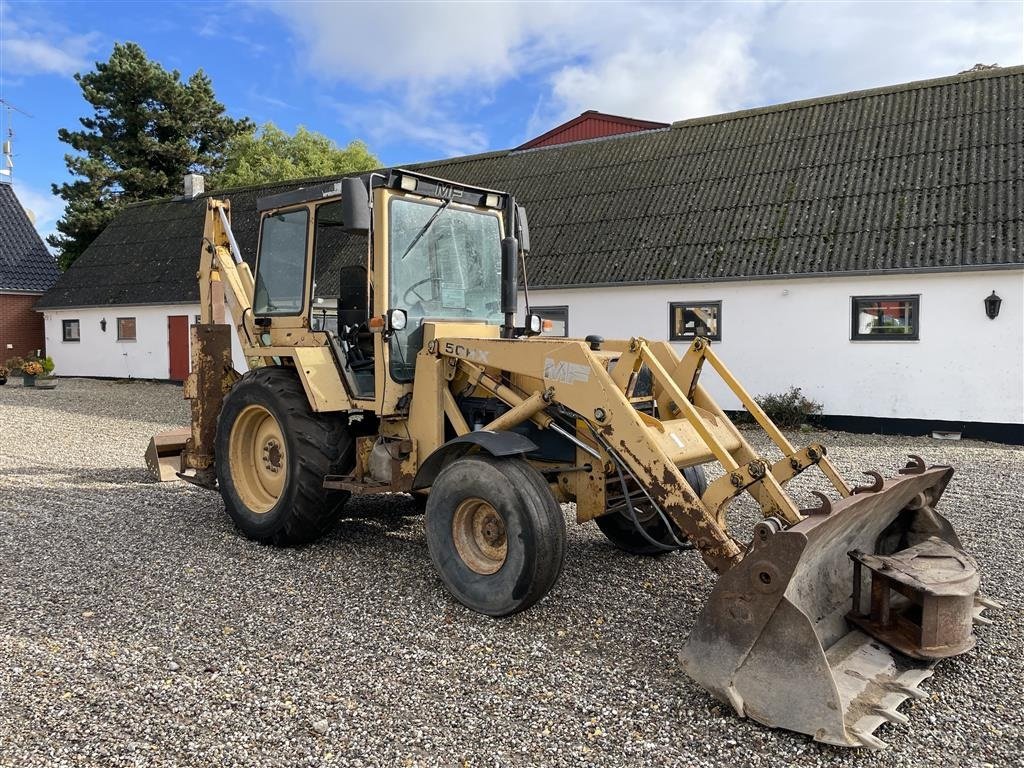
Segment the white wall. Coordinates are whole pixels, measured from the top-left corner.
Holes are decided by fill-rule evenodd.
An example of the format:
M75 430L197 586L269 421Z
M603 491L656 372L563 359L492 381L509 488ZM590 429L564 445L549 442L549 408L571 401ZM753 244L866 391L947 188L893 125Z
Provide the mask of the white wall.
M54 359L55 375L158 379L169 379L168 315L188 315L190 325L199 313L199 304L190 305L138 306L50 310L43 312L47 354ZM118 317L134 317L136 321L136 341L117 341L117 321ZM77 342L63 342L63 319L79 319L81 340ZM232 335L232 355L236 370L247 370L238 339ZM106 331L101 330L100 319L106 319Z
M823 403L826 414L1024 424L1024 270L957 273L774 280L558 290L530 290L533 305L569 305L569 333L578 338L594 332L610 339L636 337L667 339L670 301L722 301L722 341L714 343L715 351L752 394L779 392L791 385L802 387L806 395ZM850 341L852 295L920 294L920 341ZM710 391L728 409L740 405L705 366L704 383L715 382ZM993 289L1004 300L997 320L988 319L982 301Z

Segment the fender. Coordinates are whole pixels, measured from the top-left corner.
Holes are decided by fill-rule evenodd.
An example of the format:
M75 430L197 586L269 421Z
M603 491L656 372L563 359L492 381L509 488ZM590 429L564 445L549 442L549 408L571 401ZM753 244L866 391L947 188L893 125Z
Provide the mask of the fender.
M538 450L533 441L516 432L504 431L477 430L452 439L437 449L421 464L413 481L411 490L420 490L431 486L443 467L449 462L476 449L485 451L496 458L523 455Z

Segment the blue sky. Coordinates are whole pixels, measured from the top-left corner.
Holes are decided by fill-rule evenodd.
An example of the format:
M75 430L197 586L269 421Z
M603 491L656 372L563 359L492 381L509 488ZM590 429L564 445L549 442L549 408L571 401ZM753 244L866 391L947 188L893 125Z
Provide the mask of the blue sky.
M359 137L388 165L512 147L587 109L665 121L952 74L980 63L1008 66L1024 63L1024 2L876 2L560 3L102 2L35 2L0 0L0 97L32 115L13 114L16 191L45 235L60 215L63 204L49 193L50 184L67 179L57 128L75 126L87 107L72 76L107 58L115 41L137 41L152 58L186 76L201 67L212 79L216 93L232 115L273 122L290 132L301 124L343 143ZM0 122L6 138L6 110Z

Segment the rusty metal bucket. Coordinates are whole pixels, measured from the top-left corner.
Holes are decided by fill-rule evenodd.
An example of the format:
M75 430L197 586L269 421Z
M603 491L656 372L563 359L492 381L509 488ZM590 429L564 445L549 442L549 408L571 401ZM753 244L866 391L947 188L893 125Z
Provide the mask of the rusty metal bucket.
M688 675L719 699L732 705L738 714L771 726L797 731L831 744L878 749L886 745L872 733L883 722L906 723L908 718L896 708L908 698L924 698L919 686L930 674L937 659L969 650L974 644L971 624L990 623L979 612L996 604L977 595L979 579L974 562L965 554L951 525L933 509L953 473L950 467L925 467L910 465L901 476L822 508L786 530L772 518L758 524L751 549L742 562L721 576L680 657Z
M162 482L178 480L178 473L183 470L182 458L187 439L191 436L191 430L187 428L179 428L158 433L151 439L147 447L145 455L146 466L155 479Z

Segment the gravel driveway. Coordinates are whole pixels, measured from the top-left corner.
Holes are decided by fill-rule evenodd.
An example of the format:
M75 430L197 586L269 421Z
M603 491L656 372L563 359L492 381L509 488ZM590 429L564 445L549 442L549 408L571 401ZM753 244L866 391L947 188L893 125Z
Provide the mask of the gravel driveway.
M430 565L420 519L404 496L353 499L349 518L320 543L297 550L278 550L248 542L234 531L217 495L178 483L156 484L146 475L141 457L151 432L188 421L180 389L169 385L71 380L51 393L22 389L14 379L0 394L0 765L448 766L687 765L1020 765L1024 754L1024 592L1020 583L1024 567L1024 451L993 444L825 433L799 436L800 441L821 440L847 478L875 466L891 475L909 451L958 470L941 506L983 567L985 591L1005 604L972 653L943 663L926 686L930 699L904 704L910 726L884 725L876 734L891 745L881 754L843 750L740 720L685 678L675 657L714 581L694 551L653 559L629 557L611 548L593 525L571 527L565 572L549 597L526 613L500 622L471 613L449 599Z

